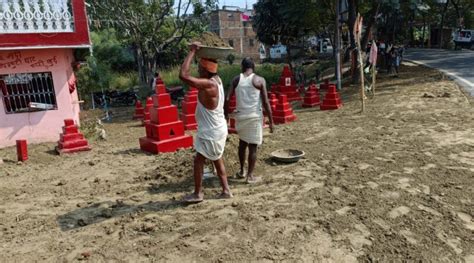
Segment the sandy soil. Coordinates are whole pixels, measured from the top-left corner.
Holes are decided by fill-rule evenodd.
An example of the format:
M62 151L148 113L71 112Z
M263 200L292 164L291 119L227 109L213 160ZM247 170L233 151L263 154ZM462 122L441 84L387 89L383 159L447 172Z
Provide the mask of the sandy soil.
M131 109L115 109L114 123L104 124L109 140L92 142L92 152L60 157L54 154L54 144L30 145L30 160L25 164L16 164L14 148L0 150L0 203L0 261L73 261L77 260L145 262L152 261L303 261L336 262L406 260L474 262L474 108L457 86L435 71L412 65L405 65L398 80L381 75L377 97L367 101L367 113L361 116L356 88L346 88L342 95L345 105L341 110L322 112L315 109L297 110L298 122L278 127L276 134L266 136L260 152L257 171L264 179L262 184L248 186L242 180L230 179L235 198L231 200L214 199L220 189L216 178L205 179L206 202L186 207L178 201L192 189L192 150L154 156L140 152L137 139L144 134L144 129L131 119ZM269 152L287 147L305 150L306 158L295 164L281 165L269 160ZM237 138L232 135L226 148L228 174L235 174L237 165L236 150Z

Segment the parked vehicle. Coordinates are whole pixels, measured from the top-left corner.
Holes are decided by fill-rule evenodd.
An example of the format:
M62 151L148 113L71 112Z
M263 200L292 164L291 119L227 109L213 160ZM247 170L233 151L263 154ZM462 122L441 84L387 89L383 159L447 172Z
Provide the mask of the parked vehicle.
M474 45L474 30L466 29L462 29L464 30L457 31L455 34L454 39L455 49L458 49L458 47L462 48L466 48L471 49Z
M107 102L107 106L113 107L114 106L130 106L135 105L136 101L138 100L138 96L135 90L130 89L125 91L115 91L117 90L110 91L108 90L103 93L101 92L97 92L93 93L94 101L96 106L100 107L104 107Z
M329 38L324 38L326 39L320 39L318 43L317 48L320 53L327 53L332 54L333 52L333 48L331 42Z
M175 87L166 87L166 91L169 93L172 100L173 101L179 101L183 99L184 99L185 93L184 89L182 86L179 86Z

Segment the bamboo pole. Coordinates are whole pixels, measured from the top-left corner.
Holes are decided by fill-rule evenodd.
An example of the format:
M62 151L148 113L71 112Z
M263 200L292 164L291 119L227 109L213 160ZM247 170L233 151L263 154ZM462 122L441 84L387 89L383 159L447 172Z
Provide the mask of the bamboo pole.
M362 25L363 17L358 14L356 19L356 23L354 25L354 35L356 39L356 42L358 53L360 73L360 96L362 108L361 110L362 114L365 110L365 101L366 97L365 95L364 74L364 64L361 51L362 49L360 41L361 37Z
M372 66L372 88L373 96L375 99L375 95L376 79L376 71L377 59L377 55L374 62L374 64ZM376 45L376 43L374 39L372 42L372 45Z
M361 112L364 112L365 110L365 92L364 73L364 68L361 49L360 38L357 39L358 54L359 58L360 76L360 91L361 101L362 107Z

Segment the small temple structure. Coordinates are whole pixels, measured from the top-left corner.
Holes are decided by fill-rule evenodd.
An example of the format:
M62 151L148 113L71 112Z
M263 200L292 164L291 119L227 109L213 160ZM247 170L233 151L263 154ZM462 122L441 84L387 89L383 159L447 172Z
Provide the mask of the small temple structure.
M156 87L156 94L152 96L153 106L149 109L150 119L145 125L146 133L146 137L139 138L139 142L141 150L155 154L167 152L174 152L181 148L189 148L193 146L193 137L185 134L185 127L182 121L178 119L178 110L177 106L172 104L170 95L167 92L163 82L157 82Z
M298 87L295 79L288 65L285 65L279 80L279 83L275 85L276 84L272 85L272 90L270 90L278 95L286 95L288 102L298 101L302 101L302 99L298 91Z

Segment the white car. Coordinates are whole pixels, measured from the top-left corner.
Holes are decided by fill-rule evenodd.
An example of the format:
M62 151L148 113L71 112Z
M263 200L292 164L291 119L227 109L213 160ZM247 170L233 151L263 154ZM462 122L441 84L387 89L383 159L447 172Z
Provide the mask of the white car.
M333 48L329 39L330 38L326 38L324 39L320 39L319 43L318 44L319 52L322 53L331 53L333 52Z
M473 47L474 43L474 30L464 29L455 33L454 40L455 45L455 49L459 48L458 47L471 49Z

